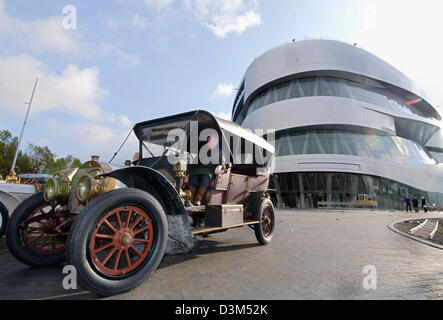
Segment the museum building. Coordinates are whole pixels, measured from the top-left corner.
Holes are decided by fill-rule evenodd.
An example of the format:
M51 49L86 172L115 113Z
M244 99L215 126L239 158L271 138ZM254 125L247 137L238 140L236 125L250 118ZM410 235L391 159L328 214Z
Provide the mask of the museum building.
M430 202L443 206L443 133L441 117L436 107L427 101L425 93L400 71L371 53L354 45L332 40L305 40L291 42L268 51L254 60L248 68L239 86L232 111L232 120L250 130L275 129L276 159L272 187L274 200L281 206L304 208L327 207L371 206L375 203L378 209L403 209L405 195L424 197Z

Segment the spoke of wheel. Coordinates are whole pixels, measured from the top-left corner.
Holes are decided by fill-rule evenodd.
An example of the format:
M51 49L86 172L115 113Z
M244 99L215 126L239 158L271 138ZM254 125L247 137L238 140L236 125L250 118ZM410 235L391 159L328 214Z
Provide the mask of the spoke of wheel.
M43 248L46 244L48 237L45 237L43 243L42 241L42 246L41 244L40 249L44 249Z
M117 250L116 247L113 247L102 262L100 263L103 265L105 265L115 252Z
M49 215L50 217L52 213L51 211L47 213L42 212L44 213L40 215L38 215L34 214L27 218L27 219L22 223L26 225L31 223L38 222L40 221L38 220L47 220Z
M130 266L131 268L131 263L129 255L128 248L123 249L125 250L125 256L128 269Z
M145 227L140 229L135 232L134 231L134 236L142 232L150 229L151 228L149 225Z
M115 259L114 263L113 270L117 270L121 255L121 254L123 250L124 249L119 249L117 253L116 259Z
M130 244L130 246L136 253L138 255L141 257L142 257L142 253L132 244Z
M136 238L132 241L137 242L148 243L151 241L148 239L140 239Z
M27 229L33 231L31 230L38 231L43 231L44 229L44 227L39 227L41 228L35 227L26 227Z
M96 234L95 237L97 238L104 239L108 239L113 240L114 238L114 237L110 235L100 234Z
M43 234L42 232L39 236L33 238L35 239L31 240L32 244L33 243L45 235L44 231Z
M117 231L107 219L106 220L105 218L104 223L113 233L117 233Z
M116 211L115 216L116 214L117 219L118 229L122 229L122 222L121 220L119 211Z
M51 212L52 210L52 209L46 213L46 211L45 213L43 209L45 208L40 209L38 212L35 213L38 214L36 213L41 213L41 215L45 215ZM36 215L33 216L34 218L35 216Z
M131 217L132 210L128 210L128 212L125 225L126 228L129 228L130 219Z
M113 242L111 242L103 246L96 249L95 252L97 253L102 251L114 245Z
M143 218L144 217L140 215L133 224L130 228L131 230L135 230L134 229Z

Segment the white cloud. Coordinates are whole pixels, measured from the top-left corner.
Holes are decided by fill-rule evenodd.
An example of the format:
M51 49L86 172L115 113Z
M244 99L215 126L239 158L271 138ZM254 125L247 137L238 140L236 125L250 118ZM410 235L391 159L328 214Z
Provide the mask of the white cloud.
M31 111L33 113L47 112L53 113L64 113L76 115L86 119L117 124L120 128L128 128L132 123L126 115L117 115L102 108L99 103L109 93L99 85L99 69L94 67L81 69L74 64L70 64L59 74L51 71L47 65L32 57L23 55L12 57L0 57L0 79L8 79L8 81L0 81L0 109L7 109L18 114L22 115L25 109L24 102L28 101L35 79L39 79Z
M51 140L43 138L38 140L37 140L35 144L39 146L45 146L52 147L53 144Z
M148 20L137 13L132 16L132 18L123 18L119 17L119 18L108 16L104 17L104 21L108 27L114 30L117 30L128 27L133 27L142 31L145 31L149 26L149 22Z
M32 21L25 21L18 18L10 17L5 10L4 0L0 0L0 38L4 38L20 46L31 50L37 52L51 51L65 53L79 53L81 45L74 37L80 33L70 30L65 30L62 23L63 17L49 17L44 19L40 19Z
M88 43L81 40L81 31L65 30L63 27L63 15L30 21L26 21L21 19L9 16L5 9L4 0L0 0L0 40L5 40L9 48L14 48L17 50L25 49L34 53L53 52L71 55L78 57L110 57L117 60L116 66L125 66L132 67L140 65L140 58L138 54L130 54L121 49L120 46L113 43L106 43L98 45L94 43ZM144 30L147 28L147 22L137 15L134 15L132 19L128 23L137 28ZM110 18L107 20L107 24L116 28L119 22Z
M233 84L229 84L219 83L217 87L211 96L212 99L217 98L227 98L231 97L235 87Z
M441 63L441 53L443 49L443 42L436 38L434 30L441 30L443 26L441 19L441 11L442 5L440 1L426 1L426 4L412 0L393 0L389 1L373 0L371 4L376 9L375 20L375 29L365 29L364 23L361 30L356 29L359 39L359 44L378 56L396 67L410 78L427 93L429 102L436 106L440 105L440 113L442 113L443 101L443 94L440 77L443 72L443 63Z
M120 66L132 68L141 65L141 60L139 54L131 54L124 51L120 48L120 44L116 43L103 42L97 46L99 54L106 57L112 57L117 60L116 66Z
M114 50L114 54L118 60L117 65L131 68L136 67L141 65L141 59L139 54L133 54L122 51L118 49Z
M27 100L36 78L40 78L32 108L33 113L51 110L80 115L86 118L94 118L99 116L103 112L97 102L108 94L106 90L102 89L99 85L99 71L96 67L81 69L71 63L66 67L60 75L50 71L48 66L42 62L30 56L22 55L13 57L0 57L0 78L9 80L0 82L0 107L18 111L21 112L20 106Z
M222 38L226 37L229 33L234 33L238 35L242 34L247 28L261 24L261 17L257 10L258 5L256 0L234 0L230 1L220 0L185 0L185 7L190 10L199 22L205 26L218 37Z
M66 144L71 144L77 146L81 146L81 149L76 151L76 156L80 157L83 161L88 160L90 155L95 154L99 155L102 161L109 161L113 155L127 136L130 130L124 129L110 128L110 127L92 122L87 122L63 124L52 118L47 121L46 127L53 135L54 138L58 138L64 140ZM132 132L124 147L114 163L118 163L122 164L124 160L132 158L133 153L138 151L138 140ZM76 133L74 136L72 132Z
M144 0L145 5L151 8L153 8L159 10L167 8L171 5L174 0Z
M258 0L183 0L183 6L195 19L218 37L223 38L232 33L239 35L249 28L261 24L261 16L258 12ZM108 17L105 22L112 28L117 29L126 26L132 26L142 30L146 30L152 22L149 22L139 14L135 14L131 20L125 20ZM173 4L179 2L175 0L143 0L144 4L150 9L155 10L157 14L170 10Z
M119 123L121 127L126 128L130 127L132 123L126 115L119 115L118 118Z
M231 115L232 114L223 112L219 112L217 113L212 113L216 116L223 119L227 120L231 120Z
M103 112L103 115L102 113L101 117L105 122L113 123L117 123L121 128L126 128L130 127L132 123L126 115L117 115L111 112Z
M148 21L140 16L141 15L135 14L132 19L131 22L131 24L132 26L144 31L145 30L148 28Z

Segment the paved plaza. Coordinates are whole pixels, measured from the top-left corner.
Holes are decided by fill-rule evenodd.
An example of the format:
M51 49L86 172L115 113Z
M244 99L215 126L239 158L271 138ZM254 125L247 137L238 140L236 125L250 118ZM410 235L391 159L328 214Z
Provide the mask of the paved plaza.
M443 297L443 251L410 239L389 230L386 225L401 219L426 217L443 217L438 213L431 214L382 211L356 210L298 210L282 209L277 211L277 231L272 245L258 246L252 229L246 227L212 235L208 238L200 238L199 245L191 254L165 257L158 270L139 287L128 293L107 299L438 299ZM30 268L16 260L6 248L4 239L0 240L0 299L97 299L95 295L80 289L71 291L63 290L62 283L64 275L61 266L37 269ZM362 282L366 276L363 272L364 266L375 266L377 289L365 289Z

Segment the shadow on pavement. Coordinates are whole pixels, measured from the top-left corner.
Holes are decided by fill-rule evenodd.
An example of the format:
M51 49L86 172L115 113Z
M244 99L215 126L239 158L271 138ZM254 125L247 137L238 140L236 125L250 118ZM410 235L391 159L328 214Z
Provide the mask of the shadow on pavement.
M75 290L65 290L62 285L65 275L62 271L64 265L36 268L32 268L18 261L10 253L6 246L4 237L0 242L0 300L25 299L74 300L79 300L100 299L101 297L90 292L79 288ZM165 256L158 269L161 269L197 258L201 255L245 249L258 246L258 243L253 243L229 245L229 243L217 241L213 239L200 239L191 253L178 255Z
M162 261L158 269L166 268L170 266L192 260L197 258L202 255L209 254L214 254L220 252L225 252L246 249L259 246L259 244L255 243L237 244L233 245L223 242L211 239L204 239L198 241L195 247L191 252L186 254L172 255L165 256Z

